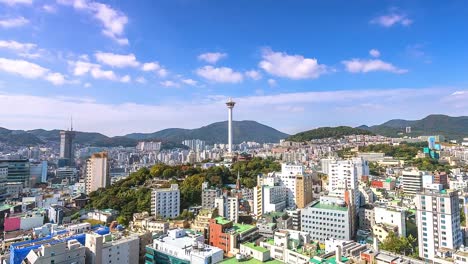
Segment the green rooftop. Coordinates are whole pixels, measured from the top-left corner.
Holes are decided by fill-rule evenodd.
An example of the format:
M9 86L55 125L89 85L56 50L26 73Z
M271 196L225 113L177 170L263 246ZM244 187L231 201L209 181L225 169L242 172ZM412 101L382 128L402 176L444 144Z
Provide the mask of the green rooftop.
M250 260L239 261L234 257L229 259L224 260L221 262L219 263L226 264L235 264L239 263L244 264L265 264L263 263L270 264L283 264L285 263L277 260L270 260L263 262L260 261L253 258L249 259Z
M248 247L256 251L258 251L264 253L268 251L269 251L269 250L263 247L255 245L254 243L244 243L243 245Z
M228 223L232 221L229 221L229 220L225 218L220 216L221 217L216 217L215 219L217 224L219 224L223 225Z
M329 210L335 210L344 211L348 211L348 209L347 207L343 207L335 205L325 204L319 202L313 205L312 204L312 208L322 209Z
M253 228L255 228L255 226L251 225L244 224L240 224L236 223L238 224L233 224L233 227L237 233L241 234L252 229Z
M311 258L309 262L316 264L336 264L336 257L335 256L325 259L315 258ZM341 262L344 263L348 261L350 259L342 256L341 258Z

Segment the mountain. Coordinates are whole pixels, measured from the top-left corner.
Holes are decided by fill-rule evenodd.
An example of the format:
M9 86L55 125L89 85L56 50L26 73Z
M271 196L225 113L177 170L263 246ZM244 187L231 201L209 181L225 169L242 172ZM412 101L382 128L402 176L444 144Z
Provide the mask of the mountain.
M82 145L88 145L106 147L114 147L118 146L131 147L135 147L138 141L153 140L159 140L163 142L162 146L164 149L184 147L180 143L186 139L198 139L205 140L208 144L221 143L227 143L227 121L212 124L196 129L191 129L171 128L152 133L135 133L123 136L109 137L99 133L93 132L82 132L76 131L74 143ZM4 143L15 146L30 146L47 143L54 143L58 144L60 141L60 130L50 130L38 129L25 131L23 130L11 130L0 127L0 143ZM279 142L279 140L287 137L288 135L272 128L254 121L233 121L234 143L240 143L244 141L255 141L260 143L271 142Z
M313 139L320 139L324 138L337 137L337 138L348 135L356 135L361 134L370 135L374 134L370 131L365 129L348 127L349 126L340 126L336 127L322 127L298 133L287 138L287 140L291 141L300 142L309 141Z
M359 127L377 134L388 136L396 136L400 133L404 133L406 127L411 127L411 131L410 136L431 135L443 135L450 139L460 139L464 137L468 137L468 116L452 117L445 115L430 115L420 120L408 120L396 119L388 121L380 125L372 126L371 127L363 126Z
M126 137L138 140L150 139L150 138L176 142L181 142L186 139L199 139L207 142L207 144L222 143L227 143L228 139L228 124L227 120L222 122L218 122L195 129L191 129L171 128L152 133L135 133L126 135ZM289 136L288 135L268 126L259 123L254 121L233 121L233 143L237 144L246 141L253 141L261 143L276 142Z

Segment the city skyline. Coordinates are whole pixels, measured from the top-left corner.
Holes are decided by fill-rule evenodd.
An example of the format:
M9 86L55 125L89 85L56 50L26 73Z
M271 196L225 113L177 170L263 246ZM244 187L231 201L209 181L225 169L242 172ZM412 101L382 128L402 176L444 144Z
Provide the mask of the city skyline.
M69 116L73 115L78 131L98 131L111 136L137 132L152 132L171 127L193 128L225 120L224 103L231 96L238 104L235 120L254 120L290 134L322 126L348 125L353 126L379 124L391 119L419 119L429 114L468 115L468 91L464 73L467 69L466 36L462 35L468 9L461 0L448 3L391 1L373 3L362 1L352 4L333 1L311 3L304 1L285 4L262 1L215 2L211 1L130 2L122 1L101 2L78 0L38 1L2 0L0 4L0 127L15 129L63 129Z

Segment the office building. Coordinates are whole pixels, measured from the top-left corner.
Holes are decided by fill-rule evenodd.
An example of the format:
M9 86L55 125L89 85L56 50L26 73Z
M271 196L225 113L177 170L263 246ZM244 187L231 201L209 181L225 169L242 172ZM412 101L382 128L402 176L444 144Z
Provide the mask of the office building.
M152 189L151 202L151 214L158 217L169 218L173 218L177 217L180 213L180 191L177 184L172 184L170 188L156 189Z
M85 264L86 256L86 248L79 242L75 238L67 241L57 241L57 243L53 243L57 240L53 240L46 244L42 244L39 248L30 250L27 255L24 263L37 264L64 263Z
M8 196L8 190L6 185L8 180L7 181L8 173L8 168L7 164L3 163L0 163L0 204L4 202Z
M165 260L169 263L180 263L203 264L210 263L214 264L223 261L223 250L213 246L207 245L204 242L204 236L198 233L182 229L174 229L168 231L168 235L154 240L152 246L146 246L146 255L145 264L153 264L166 263Z
M126 237L118 233L110 234L86 233L86 263L100 264L117 263L139 263L140 243L140 239L138 235L130 235Z
M439 192L431 191L416 194L415 200L417 209L416 216L416 221L418 224L418 241L419 257L429 261L434 261L437 257L441 257L448 250L456 250L463 244L463 237L460 225L461 220L460 215L459 198L458 191L452 190L444 190Z
M316 201L310 204L301 210L301 231L309 233L312 240L324 243L326 239L331 238L346 240L351 240L353 235L352 222L353 220L352 213L349 207L343 199L337 197L325 196L321 196L320 201Z
M47 182L47 172L48 168L47 161L44 161L40 162L30 162L30 186L33 187L38 183L45 182Z
M280 212L284 210L287 206L288 191L287 187L279 185L279 178L273 178L272 181L263 181L262 176L259 174L257 182L259 183L254 189L254 214L259 217L270 212Z
M24 188L32 187L30 185L30 165L29 160L25 159L9 159L7 160L0 160L0 167L5 167L5 165L8 169L7 180L8 183L21 183Z
M69 130L60 131L60 159L63 160L63 165L66 166L74 166L74 150L73 141L75 136L75 132L71 126L71 129Z
M109 165L108 156L107 152L93 153L86 163L86 191L88 195L91 192L95 191L100 188L104 188L110 186L110 182Z
M415 195L423 190L423 175L427 173L425 173L417 169L414 169L410 170L406 170L402 172L402 178L401 182L403 189L403 191L407 194Z

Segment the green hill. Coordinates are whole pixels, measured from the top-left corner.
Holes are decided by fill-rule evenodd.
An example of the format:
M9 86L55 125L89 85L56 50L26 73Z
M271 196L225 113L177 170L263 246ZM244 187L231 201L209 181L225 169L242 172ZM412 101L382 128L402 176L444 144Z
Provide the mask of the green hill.
M125 137L139 140L153 138L165 141L180 142L186 139L198 139L206 141L208 144L221 143L227 143L228 124L226 120L223 122L218 122L195 129L191 129L171 128L152 133L137 133L126 135ZM246 141L253 141L261 143L270 143L279 142L279 140L287 137L288 135L268 126L259 123L254 121L233 121L233 141L236 144Z
M368 127L361 126L360 128L363 128L375 133L387 136L396 136L400 133L404 133L406 127L411 127L411 132L408 136L432 135L439 134L451 139L460 139L464 137L468 137L468 116L452 117L445 115L430 115L420 120L410 120L394 119L379 125Z
M291 136L286 139L290 141L300 142L309 141L313 139L320 139L334 137L338 138L343 136L350 135L356 135L360 134L367 135L372 135L373 133L368 130L358 128L354 128L346 126L340 126L336 127L323 127L302 132Z

